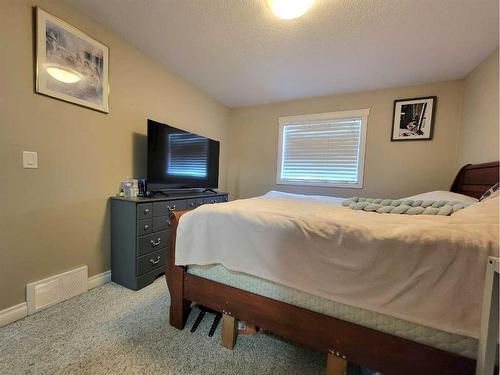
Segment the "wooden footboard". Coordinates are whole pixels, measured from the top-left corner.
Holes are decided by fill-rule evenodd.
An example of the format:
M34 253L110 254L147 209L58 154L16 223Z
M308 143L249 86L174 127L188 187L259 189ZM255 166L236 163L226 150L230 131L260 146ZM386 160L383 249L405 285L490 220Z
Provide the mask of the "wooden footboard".
M175 266L175 245L177 225L184 212L174 212L172 218L171 246L167 251L166 277L171 296L170 317L170 324L176 328L183 329L191 300L215 310L228 313L235 318L250 322L277 335L329 354L329 369L341 367L345 360L379 371L385 375L396 374L457 375L474 373L475 361L446 351L440 350L335 318L261 296L193 275L186 273L184 267Z
M184 297L184 276L188 274L185 271L185 267L175 265L175 248L177 227L181 216L188 211L171 211L171 224L170 245L166 251L166 268L165 275L171 298L170 313L170 323L174 328L183 329L185 324L191 302Z

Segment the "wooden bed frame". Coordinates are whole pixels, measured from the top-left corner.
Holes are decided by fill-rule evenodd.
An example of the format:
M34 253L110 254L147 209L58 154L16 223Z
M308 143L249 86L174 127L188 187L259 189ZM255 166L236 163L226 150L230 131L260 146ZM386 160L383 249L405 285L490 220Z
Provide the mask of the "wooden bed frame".
M389 334L255 294L187 273L185 267L175 265L175 253L176 231L180 217L187 211L173 212L171 239L171 245L167 252L166 277L171 297L170 314L170 325L183 330L192 301L223 313L224 317L222 328L223 345L232 349L236 339L236 319L250 322L277 335L323 352L328 353L327 374L343 374L348 361L379 371L386 375L396 374L417 375L474 374L475 361L447 351L437 349ZM499 180L499 162L481 164L464 166L457 175L450 190L478 198Z

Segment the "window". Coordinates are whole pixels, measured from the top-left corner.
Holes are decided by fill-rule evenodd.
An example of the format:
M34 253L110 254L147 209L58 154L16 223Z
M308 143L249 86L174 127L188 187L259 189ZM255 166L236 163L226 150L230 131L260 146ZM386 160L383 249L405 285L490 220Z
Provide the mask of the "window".
M365 146L366 128L369 109L286 117L279 118L280 129L277 172L277 184L338 187L363 188L363 170Z

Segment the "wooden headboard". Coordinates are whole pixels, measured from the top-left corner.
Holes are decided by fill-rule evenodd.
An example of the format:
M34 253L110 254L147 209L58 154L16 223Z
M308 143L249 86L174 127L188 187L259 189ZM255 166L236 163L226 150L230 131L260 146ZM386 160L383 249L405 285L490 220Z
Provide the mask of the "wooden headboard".
M499 181L499 161L480 164L468 164L461 168L456 177L450 189L450 191L470 196L475 198L479 198L492 186Z

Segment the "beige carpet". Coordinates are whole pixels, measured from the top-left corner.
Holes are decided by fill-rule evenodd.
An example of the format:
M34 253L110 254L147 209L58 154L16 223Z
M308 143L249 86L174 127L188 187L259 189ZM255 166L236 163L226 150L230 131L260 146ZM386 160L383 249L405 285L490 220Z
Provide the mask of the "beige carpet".
M326 355L271 336L261 334L254 336L240 336L233 352L220 346L220 326L212 339L207 336L213 316L208 315L194 334L189 331L196 316L192 312L187 327L182 332L168 325L168 293L164 278L158 278L154 284L138 292L131 291L113 283L94 289L85 294L52 307L0 329L0 374L202 374L323 374L326 366Z

